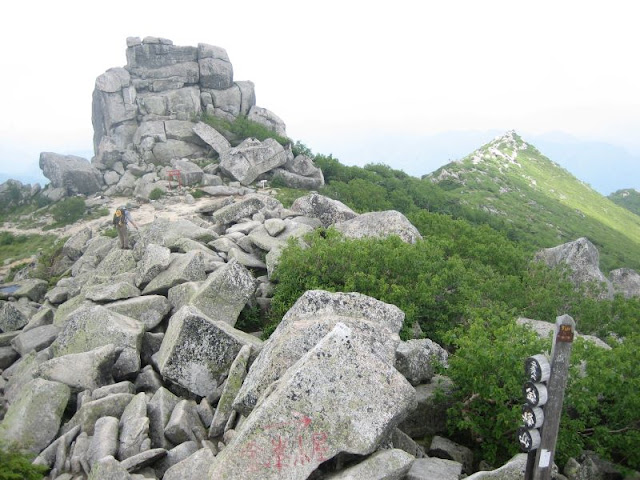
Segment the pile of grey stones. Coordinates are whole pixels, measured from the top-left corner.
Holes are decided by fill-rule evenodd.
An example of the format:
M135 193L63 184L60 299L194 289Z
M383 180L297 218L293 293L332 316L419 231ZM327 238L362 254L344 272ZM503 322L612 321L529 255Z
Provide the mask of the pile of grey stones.
M268 309L272 298L277 264L289 241L305 245L304 235L318 228L333 226L348 237L397 235L410 244L421 240L420 234L401 213L393 211L357 214L341 203L311 192L287 209L271 196L254 192L243 196L214 198L191 217L171 221L160 217L141 228L130 251L118 248L117 240L86 229L70 237L62 249L70 272L51 288L42 280L24 280L0 300L0 383L3 419L0 425L1 440L36 456L35 463L47 466L49 480L112 479L411 479L521 478L526 455L519 455L498 470L478 471L470 450L446 438L446 409L452 405L453 382L436 372L437 366L447 367L448 352L429 339L399 340L405 314L397 307L358 293L305 292L284 316L267 340L236 327L244 309ZM431 438L428 448L415 440ZM573 469L581 475L581 463Z

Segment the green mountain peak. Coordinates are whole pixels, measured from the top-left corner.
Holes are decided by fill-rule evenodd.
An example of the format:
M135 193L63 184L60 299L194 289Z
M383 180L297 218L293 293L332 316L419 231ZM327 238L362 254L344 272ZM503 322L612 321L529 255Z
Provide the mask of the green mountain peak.
M601 250L603 266L610 269L624 267L637 269L640 265L640 217L603 196L541 153L532 145L523 140L515 131L511 130L474 151L462 159L448 164L425 177L448 191L463 205L495 216L503 220L511 234L520 240L535 246L550 247L586 236Z

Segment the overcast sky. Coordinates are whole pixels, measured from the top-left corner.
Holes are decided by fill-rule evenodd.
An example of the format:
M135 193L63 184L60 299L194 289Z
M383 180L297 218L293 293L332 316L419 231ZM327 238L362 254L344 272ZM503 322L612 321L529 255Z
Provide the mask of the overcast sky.
M640 39L635 3L631 1L494 1L490 0L388 1L286 1L272 0L216 1L108 1L13 1L4 10L1 34L2 55L0 135L0 172L15 176L38 170L38 153L44 151L71 153L92 151L91 97L96 77L111 67L125 66L126 37L158 36L170 39L177 45L211 44L225 48L234 67L234 79L254 81L258 105L274 112L285 121L289 136L308 145L315 153L331 153L345 164L362 163L350 138L357 142L405 135L430 136L453 131L499 132L514 129L525 137L559 131L585 141L609 142L640 156L640 63L637 58ZM414 171L430 172L441 165L430 165L428 152L415 154ZM384 158L373 158L369 161L387 163Z

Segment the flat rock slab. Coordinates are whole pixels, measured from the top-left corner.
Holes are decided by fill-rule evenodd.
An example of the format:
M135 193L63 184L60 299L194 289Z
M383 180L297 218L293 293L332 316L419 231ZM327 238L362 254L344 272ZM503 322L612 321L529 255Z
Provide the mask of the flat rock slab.
M183 254L174 254L174 257L167 269L161 272L152 280L147 285L143 291L143 295L154 294L166 294L170 288L185 282L204 280L206 277L203 253L198 251L193 251Z
M388 450L379 450L361 462L338 473L326 477L326 480L370 480L374 479L395 480L403 480L415 460L414 456L400 449L390 449Z
M418 230L402 213L395 211L384 211L382 212L371 212L360 215L352 219L342 222L336 223L335 228L349 238L361 238L370 237L383 238L392 235L397 235L406 243L414 244L422 237Z
M131 373L137 372L140 366L140 352L144 330L144 326L141 322L109 310L100 306L94 306L77 310L68 317L63 329L52 346L55 357L69 354L86 352L110 344L122 348L122 352L116 362L114 368L114 376L119 377Z
M339 322L328 335L293 366L287 372L244 421L226 448L216 456L208 474L211 480L236 478L255 479L307 478L320 464L341 452L366 455L375 451L415 401L415 391L405 378L390 365L371 353L368 348L355 340L350 329Z
M248 344L257 349L262 343L258 338L235 329L226 323L212 320L194 307L185 306L172 316L157 357L157 362L161 375L166 379L174 382L199 396L206 396L214 392L220 379L226 376L232 363L243 346Z
M189 303L213 320L222 321L234 327L240 313L255 290L255 280L249 271L238 262L232 260L209 275L207 279L191 299Z
M247 416L264 391L301 357L318 343L339 322L343 323L353 330L353 335L368 345L371 352L390 365L394 365L396 348L400 341L398 334L405 314L395 306L358 293L334 293L318 290L311 290L304 293L285 315L276 329L264 345L251 367L234 403L234 408Z
M0 426L0 436L3 442L29 452L37 454L47 447L55 438L58 432L63 414L71 394L70 388L63 384L42 379L34 379L24 386L14 401L10 405Z
M89 351L76 354L63 355L44 362L37 367L37 375L46 379L59 382L69 386L75 392L86 390L93 390L113 383L112 370L115 362L120 352L112 343Z

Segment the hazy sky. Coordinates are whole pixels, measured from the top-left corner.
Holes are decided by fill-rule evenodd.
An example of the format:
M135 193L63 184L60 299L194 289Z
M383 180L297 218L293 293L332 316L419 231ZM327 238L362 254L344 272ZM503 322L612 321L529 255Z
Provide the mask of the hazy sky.
M92 150L91 99L95 78L109 68L126 65L126 37L158 36L170 39L177 45L213 44L227 49L237 80L252 80L256 86L257 104L274 112L285 121L289 136L306 144L316 153L331 153L348 165L360 160L351 157L357 148L348 139L366 142L366 138L400 135L428 136L453 131L505 131L513 128L525 137L558 131L585 140L613 143L640 157L640 63L637 58L640 39L635 2L629 1L540 1L532 2L477 0L402 1L286 1L272 0L216 1L108 1L13 1L4 9L1 33L2 55L0 135L0 173L17 175L38 170L38 153L44 151L71 153ZM430 165L416 153L416 169L427 173L441 165ZM386 163L383 157L369 160Z

